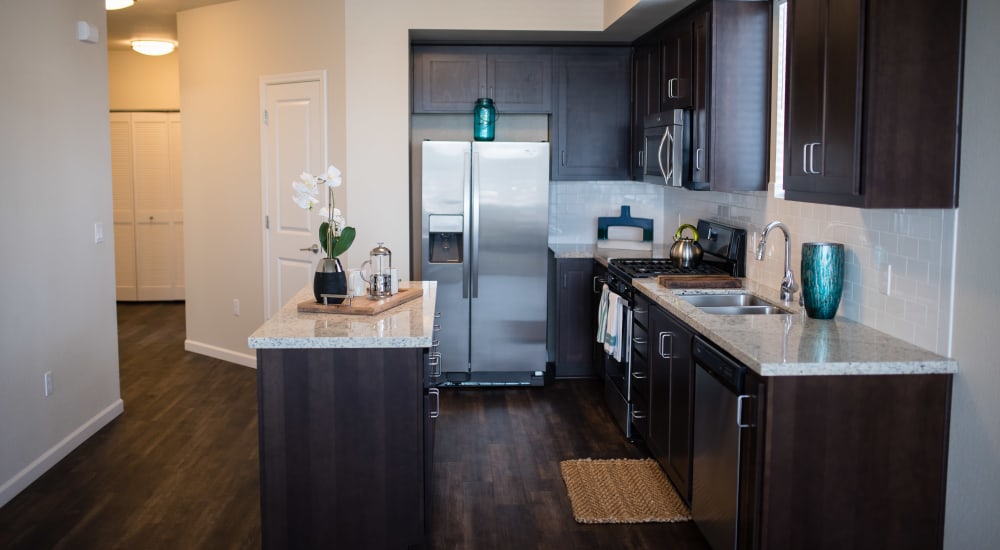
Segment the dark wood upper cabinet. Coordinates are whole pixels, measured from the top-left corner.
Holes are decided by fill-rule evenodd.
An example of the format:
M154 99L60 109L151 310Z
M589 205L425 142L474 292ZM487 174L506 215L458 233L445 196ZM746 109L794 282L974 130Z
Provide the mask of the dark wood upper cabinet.
M664 30L660 43L661 55L660 53L662 81L660 93L660 110L683 109L691 108L693 104L692 89L693 89L692 72L693 31L691 22L688 18L684 18L679 21L674 22Z
M661 58L659 110L684 109L690 111L689 150L685 165L690 166L689 187L700 190L727 191L754 191L766 189L769 145L771 20L770 3L763 0L734 1L730 0L714 0L697 3L636 41L636 50L651 41L657 41ZM642 121L635 115L633 137L633 149L642 149ZM633 92L636 103L644 92L636 87ZM633 169L636 180L642 172Z
M660 70L660 46L655 40L634 45L633 54L632 87L633 85L632 110L631 172L635 179L640 179L646 160L643 156L642 146L643 142L644 120L646 116L660 111Z
M850 206L876 208L949 208L958 206L958 163L963 34L965 1L943 3L926 0L797 0L788 3L784 184L786 199Z
M629 103L630 47L587 47L583 48L556 48L553 58L556 81L556 100L552 122L552 165L551 176L553 180L587 180L628 179L630 130Z
M551 47L507 47L501 48L438 46L413 46L413 113L471 113L477 98L488 97L493 98L500 113L549 113L552 109L552 64Z

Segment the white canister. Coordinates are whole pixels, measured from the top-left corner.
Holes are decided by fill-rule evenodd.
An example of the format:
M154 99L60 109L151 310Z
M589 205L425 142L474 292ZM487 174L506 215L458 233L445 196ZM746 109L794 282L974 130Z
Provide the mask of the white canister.
M365 284L360 269L348 269L348 291L351 296L363 296L366 292Z
M394 295L399 292L399 282L398 269L393 267L390 271L390 293Z

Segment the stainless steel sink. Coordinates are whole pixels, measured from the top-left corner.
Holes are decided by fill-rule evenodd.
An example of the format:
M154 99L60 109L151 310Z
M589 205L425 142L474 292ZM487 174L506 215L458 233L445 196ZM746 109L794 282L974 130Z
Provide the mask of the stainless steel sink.
M755 295L747 293L739 293L737 294L696 294L678 295L679 298L699 308L705 313L723 315L741 315L756 314L760 315L773 314L789 314L792 313Z

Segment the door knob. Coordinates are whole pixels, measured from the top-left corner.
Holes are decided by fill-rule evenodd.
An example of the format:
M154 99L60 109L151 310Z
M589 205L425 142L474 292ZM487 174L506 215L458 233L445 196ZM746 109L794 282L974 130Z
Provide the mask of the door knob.
M320 248L318 244L314 243L311 247L305 248L301 248L298 250L303 251L310 251L314 253L318 253Z

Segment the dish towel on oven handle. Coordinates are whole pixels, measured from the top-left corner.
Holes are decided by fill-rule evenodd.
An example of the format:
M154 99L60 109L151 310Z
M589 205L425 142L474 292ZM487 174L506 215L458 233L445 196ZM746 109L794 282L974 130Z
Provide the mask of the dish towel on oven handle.
M602 287L602 291L598 311L596 342L603 344L605 342L606 328L606 323L608 311L610 290L606 283Z
M604 346L607 353L617 362L621 362L623 357L623 347L620 336L622 326L623 312L623 305L621 297L612 292L609 295L608 313L606 317L606 330Z

